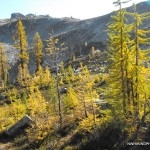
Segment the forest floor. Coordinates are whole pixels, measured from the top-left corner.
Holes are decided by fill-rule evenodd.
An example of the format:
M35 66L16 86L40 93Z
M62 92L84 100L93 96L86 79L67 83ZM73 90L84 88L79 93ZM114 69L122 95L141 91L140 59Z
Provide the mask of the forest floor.
M0 143L0 150L15 150L13 147L12 143L10 142L6 143Z

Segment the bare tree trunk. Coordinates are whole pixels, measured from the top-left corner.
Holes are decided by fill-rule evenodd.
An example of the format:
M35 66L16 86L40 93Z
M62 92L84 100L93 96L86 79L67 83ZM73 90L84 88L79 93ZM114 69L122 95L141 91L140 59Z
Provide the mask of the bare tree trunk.
M84 108L85 118L87 118L88 117L86 107L86 103L84 97L83 99Z
M61 110L61 98L60 98L60 90L59 91L58 64L57 64L57 56L56 56L55 61L56 61L56 89L57 89L57 96L58 96L58 111L59 111L58 113L59 113L59 122L60 122L60 129L62 127L62 110ZM57 54L56 54L57 55Z
M139 60L139 48L138 33L138 25L137 18L138 20L137 15L138 14L134 14L136 15L135 18L136 16L135 20L136 18L135 23L135 56L136 54L135 59L136 59L135 62L136 67L135 74L136 74L135 77L135 101L134 104L135 102L134 108L135 106L135 117L137 117L139 113L139 98L138 87L139 81L138 76L139 72L138 71L139 63L138 58ZM135 13L136 13L136 9L135 8Z
M123 112L125 115L126 111L126 101L125 86L125 79L124 75L125 77L124 72L124 67L123 52L123 28L121 25L120 32L120 38L121 42L120 40L121 50L120 54L121 53L120 55L121 59L120 66L121 75L121 79L122 85L121 83L122 88L121 86L122 89L123 99ZM122 18L123 20L121 12L122 7L121 9L121 3L120 5L120 23L122 23Z
M93 105L93 101L91 101L92 108L93 120L94 124L96 124L95 114L95 110Z

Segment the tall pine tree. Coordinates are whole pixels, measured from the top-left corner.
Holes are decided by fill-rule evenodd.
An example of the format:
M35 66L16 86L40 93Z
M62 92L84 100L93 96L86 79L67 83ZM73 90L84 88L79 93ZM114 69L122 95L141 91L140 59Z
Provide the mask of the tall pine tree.
M36 57L36 65L37 67L36 72L38 72L41 65L42 65L42 60L43 62L42 58L43 60L43 53L42 48L43 50L43 45L42 41L38 32L37 31L34 37L33 43L34 45L34 49Z
M136 5L133 5L133 10L134 12L130 15L132 16L134 20L133 27L133 40L131 48L132 54L132 66L130 69L132 73L131 75L132 83L132 97L133 113L135 118L139 116L140 114L140 110L143 110L144 106L144 103L146 103L148 99L150 93L148 92L149 87L148 83L149 84L148 78L150 74L149 73L149 69L144 66L144 64L147 60L147 58L145 56L145 52L147 52L147 50L142 48L143 47L150 44L150 38L147 36L150 34L150 30L146 29L142 29L141 26L144 20L148 19L149 17L149 13L146 13L138 14L136 10ZM145 98L145 102L143 101Z
M115 16L112 16L112 20L113 20L109 26L108 27L109 47L110 65L110 76L109 85L110 85L108 89L109 97L111 101L116 108L118 106L119 110L121 105L123 115L124 113L125 115L127 111L126 109L127 105L127 101L129 101L128 84L128 79L127 81L128 75L128 68L129 56L130 50L129 52L129 47L131 44L130 39L131 25L126 24L126 18L127 12L121 8L122 3L120 2L122 1L118 1L114 3L118 5L119 5L119 10Z
M22 86L23 84L23 86L27 84L28 76L29 78L28 66L29 56L27 52L27 48L28 44L25 30L23 25L20 19L17 23L16 35L15 33L14 38L15 42L14 46L20 51L19 56L19 60L18 75L18 81Z

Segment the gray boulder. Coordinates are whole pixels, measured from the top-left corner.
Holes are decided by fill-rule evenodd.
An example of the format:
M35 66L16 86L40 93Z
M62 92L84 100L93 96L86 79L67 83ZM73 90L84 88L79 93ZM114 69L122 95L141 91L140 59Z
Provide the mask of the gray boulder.
M25 17L23 14L19 13L12 13L11 15L11 19L20 19Z
M18 133L18 131L22 129L24 127L30 124L32 120L28 115L26 115L22 118L12 126L8 129L5 131L5 134L10 137L15 136L16 133Z

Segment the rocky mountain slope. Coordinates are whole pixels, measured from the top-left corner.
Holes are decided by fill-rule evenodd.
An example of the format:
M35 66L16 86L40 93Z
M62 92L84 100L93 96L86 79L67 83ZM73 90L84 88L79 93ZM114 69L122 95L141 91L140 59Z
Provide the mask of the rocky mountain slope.
M105 50L107 47L107 36L106 29L107 31L107 26L111 20L111 16L116 12L112 12L112 13L102 16L90 19L85 20L81 20L73 18L53 18L47 15L45 16L36 16L32 14L29 14L25 16L21 14L17 13L12 14L10 19L8 19L0 20L0 42L5 43L5 46L7 50L9 62L15 64L16 60L17 50L13 49L12 47L13 41L12 37L15 32L15 28L18 18L21 18L23 23L24 24L28 39L29 43L29 47L31 45L33 37L36 32L40 32L39 33L43 41L49 38L50 34L59 38L60 43L64 42L66 47L67 47L66 55L65 59L67 60L70 52L74 51L76 55L79 55L79 50L83 49L82 50L82 55L88 53L92 46L95 46L96 49ZM150 11L150 6L147 2L144 2L137 4L137 11L140 13L146 12ZM150 28L150 19L146 21L144 21L142 27L145 28ZM131 11L132 11L132 7L130 7L126 10ZM85 43L87 43L87 46L85 46ZM49 59L45 57L45 60Z

